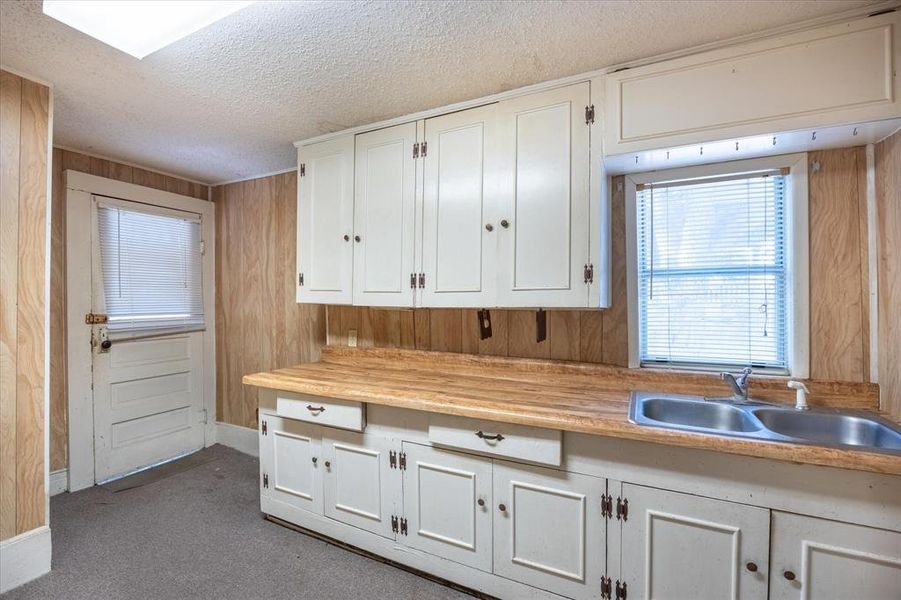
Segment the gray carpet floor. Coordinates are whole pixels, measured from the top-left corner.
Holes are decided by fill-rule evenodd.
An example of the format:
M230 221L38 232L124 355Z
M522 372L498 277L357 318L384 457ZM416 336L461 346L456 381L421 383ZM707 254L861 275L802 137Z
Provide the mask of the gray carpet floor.
M52 573L3 595L3 600L46 599L179 599L188 598L233 599L387 599L434 600L472 598L437 583L280 526L263 519L258 507L257 460L219 445L201 451L215 456L215 460L136 488L114 493L99 487L51 498L51 523L53 550Z

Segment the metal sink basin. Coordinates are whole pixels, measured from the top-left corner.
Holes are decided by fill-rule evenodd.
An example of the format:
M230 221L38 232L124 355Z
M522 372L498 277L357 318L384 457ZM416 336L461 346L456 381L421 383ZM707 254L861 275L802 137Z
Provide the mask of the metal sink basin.
M783 436L800 439L819 444L861 446L901 451L901 432L879 419L862 416L857 413L849 413L814 411L797 411L774 408L758 408L751 411L767 429Z
M745 403L735 403L729 400L710 400L696 396L633 392L630 407L629 420L638 425L701 433L775 441L901 454L901 429L896 425L874 414L861 411L845 411L824 409L796 410L792 407L751 400Z

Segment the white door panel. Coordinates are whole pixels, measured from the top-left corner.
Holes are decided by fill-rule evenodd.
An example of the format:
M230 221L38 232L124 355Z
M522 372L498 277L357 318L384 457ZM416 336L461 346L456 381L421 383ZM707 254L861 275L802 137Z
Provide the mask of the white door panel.
M608 537L608 550L611 561L609 571L611 579L625 583L629 598L665 598L701 600L718 600L729 598L736 600L766 599L769 568L769 510L761 508L629 484L622 484L622 494L613 491L615 486L610 482L614 508L620 498L629 503L626 521L613 518ZM612 559L621 555L621 564Z
M263 488L262 493L289 505L319 514L323 513L321 466L320 467L321 441L318 427L293 420L276 417L272 415L262 415L261 420L263 433L260 438L260 462L263 473Z
M494 464L494 573L572 598L600 598L599 580L604 574L605 548L605 519L600 515L601 498L605 491L605 479L544 468L519 465L496 460Z
M390 440L384 437L326 429L322 439L324 467L324 509L325 515L336 520L394 539L395 534L392 530L391 517L400 514L400 497L401 483L398 469L389 468Z
M498 104L498 157L500 161L500 227L498 302L500 306L532 306L585 307L588 301L588 286L584 280L583 267L589 260L589 128L584 119L585 108L590 102L589 83L585 82L558 89L504 101Z
M804 599L827 600L882 600L901 597L901 532L877 529L775 511L772 514L772 548L770 584L770 600Z
M349 136L298 148L298 161L303 167L303 174L298 177L298 194L297 253L298 275L303 274L303 282L297 277L297 302L314 302L336 304L350 304L352 300L354 180L354 136Z
M354 227L354 270L353 299L355 304L373 306L413 306L414 292L409 279L414 270L415 164L412 153L416 137L416 123L409 123L356 136Z
M421 291L419 306L494 306L494 300L497 229L492 210L496 206L495 192L497 175L495 141L496 105L490 105L425 120L425 137L428 150L424 161L423 223L423 270L426 284Z
M485 571L491 572L491 474L492 466L490 460L403 442L403 447L406 457L406 469L403 476L404 509L408 534L397 539L410 546Z

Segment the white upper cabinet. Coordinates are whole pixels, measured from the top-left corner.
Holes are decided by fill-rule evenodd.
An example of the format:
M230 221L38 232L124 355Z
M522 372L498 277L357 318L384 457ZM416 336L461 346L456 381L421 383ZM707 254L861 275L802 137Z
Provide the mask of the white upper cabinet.
M425 120L425 155L423 159L422 257L423 287L418 290L418 305L430 307L494 307L496 241L498 233L493 211L496 207L494 192L496 176L495 127L496 105L490 105Z
M894 74L901 59L901 11L706 52L617 72L607 76L605 122L605 156L814 127L879 120L901 116L901 84Z
M416 122L356 135L354 217L353 304L370 306L413 306L414 290L411 284L411 276L414 272L415 166L413 147L416 142Z
M590 83L584 82L562 88L515 98L498 103L499 210L498 305L509 307L584 307L588 305L588 288L584 268L590 262L589 235L589 125L585 122L586 107L590 105Z
M297 302L350 304L352 300L352 246L354 199L354 137L349 135L344 137L298 148L299 169L297 217Z

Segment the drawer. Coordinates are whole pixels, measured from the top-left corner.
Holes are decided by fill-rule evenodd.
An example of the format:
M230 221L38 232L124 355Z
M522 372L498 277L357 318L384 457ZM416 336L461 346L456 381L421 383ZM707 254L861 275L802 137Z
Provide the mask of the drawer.
M428 439L432 444L462 449L492 455L557 466L561 465L562 447L562 432L554 430L446 415L432 414L430 417Z
M359 402L341 400L316 396L283 392L277 392L276 399L276 411L279 416L348 430L361 431L365 428L365 407L363 403Z

